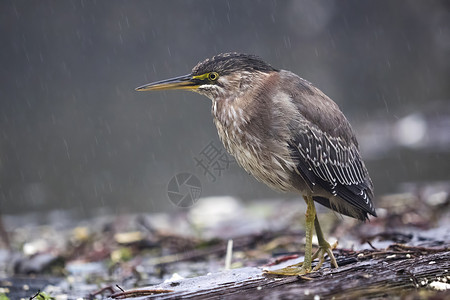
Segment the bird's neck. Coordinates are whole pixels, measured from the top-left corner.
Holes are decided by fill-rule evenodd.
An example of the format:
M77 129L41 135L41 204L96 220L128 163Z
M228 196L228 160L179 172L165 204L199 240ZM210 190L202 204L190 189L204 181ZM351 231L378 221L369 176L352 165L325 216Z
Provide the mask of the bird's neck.
M274 72L272 73L262 73L247 80L242 79L239 90L233 91L226 94L219 98L213 99L212 108L212 113L216 121L220 122L225 128L236 127L240 127L250 123L253 118L258 116L264 105L261 95L261 91L267 89L267 83L271 81L272 77L279 76Z
M220 122L223 126L228 128L231 127L241 126L249 121L248 117L250 117L244 113L243 109L237 105L235 99L223 99L220 101L213 101L212 106L212 114L216 121Z

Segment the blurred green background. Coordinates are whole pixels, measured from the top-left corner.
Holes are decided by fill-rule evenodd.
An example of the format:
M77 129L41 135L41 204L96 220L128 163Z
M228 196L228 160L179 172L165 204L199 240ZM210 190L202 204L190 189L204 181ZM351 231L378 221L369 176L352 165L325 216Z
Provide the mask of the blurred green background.
M374 181L377 195L401 191L405 183L449 182L450 175L450 1L58 1L0 1L0 77L0 211L8 214L59 209L75 209L86 216L102 207L114 212L140 211L151 212L176 208L167 200L167 186L170 179L179 172L193 173L201 180L203 196L232 195L243 199L297 197L275 193L233 164L213 182L197 167L194 159L210 142L221 147L210 113L210 100L194 93L180 92L137 93L134 88L145 83L188 73L196 63L215 54L233 51L256 54L277 68L287 69L312 82L339 104L357 133L365 160Z

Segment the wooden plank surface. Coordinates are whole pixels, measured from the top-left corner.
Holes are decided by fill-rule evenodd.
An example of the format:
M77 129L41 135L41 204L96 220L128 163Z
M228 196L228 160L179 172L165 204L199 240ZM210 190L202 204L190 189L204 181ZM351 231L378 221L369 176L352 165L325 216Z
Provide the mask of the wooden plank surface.
M416 247L393 245L383 251L375 250L366 250L359 252L346 252L338 251L337 259L340 265L339 269L330 269L328 263L320 270L305 277L283 277L279 278L265 275L262 268L244 268L229 270L203 276L170 282L142 289L117 293L112 295L110 299L132 299L136 300L153 299L273 299L281 298L286 299L302 298L307 299L319 299L333 298L337 299L383 297L387 295L399 295L405 292L425 287L440 286L446 286L445 281L450 282L450 250L447 246L434 248ZM153 291L161 290L166 292L156 294L149 294ZM443 297L450 296L447 292L442 292Z

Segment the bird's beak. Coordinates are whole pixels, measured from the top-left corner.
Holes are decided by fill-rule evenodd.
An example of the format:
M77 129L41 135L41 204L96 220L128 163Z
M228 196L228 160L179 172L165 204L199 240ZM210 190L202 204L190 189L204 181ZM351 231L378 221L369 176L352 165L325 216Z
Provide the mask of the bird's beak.
M190 90L195 90L200 84L201 80L194 78L191 74L187 75L151 83L138 87L134 90L139 91L146 91L167 90L181 89Z

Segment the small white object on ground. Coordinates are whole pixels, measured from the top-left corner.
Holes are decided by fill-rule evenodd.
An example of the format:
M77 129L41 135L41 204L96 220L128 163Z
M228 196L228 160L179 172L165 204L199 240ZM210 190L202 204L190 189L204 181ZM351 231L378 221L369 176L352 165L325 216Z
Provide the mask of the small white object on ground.
M225 262L225 270L229 270L231 266L232 255L233 249L233 240L230 239L229 241L228 239L227 248Z
M442 282L436 281L434 281L430 283L429 286L434 289L439 291L443 291L450 290L450 284L449 284Z
M173 273L172 277L168 279L165 280L164 283L169 283L182 280L183 279L185 278L181 276L177 273Z

